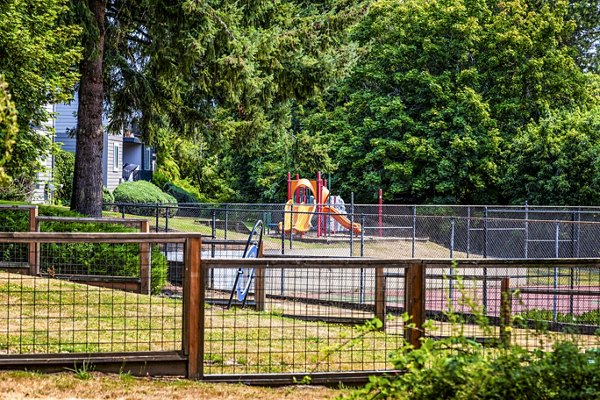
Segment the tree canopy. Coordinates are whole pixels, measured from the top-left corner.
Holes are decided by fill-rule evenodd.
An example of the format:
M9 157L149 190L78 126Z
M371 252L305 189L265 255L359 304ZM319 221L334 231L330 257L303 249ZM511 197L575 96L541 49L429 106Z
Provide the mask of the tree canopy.
M355 191L361 201L373 201L377 187L384 187L387 200L399 202L437 202L460 203L509 202L525 200L530 197L520 192L518 176L525 179L529 158L520 153L522 140L534 140L535 133L549 129L553 134L563 136L584 126L594 113L586 111L597 102L593 75L584 71L578 64L572 41L577 22L569 18L569 3L519 0L499 1L473 0L381 0L372 4L368 13L355 28L351 37L361 47L362 55L349 78L329 95L304 122L304 126L327 142L338 167L337 174L343 176L342 191ZM558 114L563 122L551 129L547 124ZM600 196L580 196L581 201L600 201ZM553 201L564 203L573 197L553 196ZM550 178L547 173L535 172L535 180ZM533 199L544 199L544 191L536 191ZM551 190L552 185L539 182L539 186ZM565 137L559 140L565 144L570 141Z
M18 131L17 118L16 110L9 93L7 89L7 86L0 74L0 187L5 186L10 182L10 178L7 174L4 168L4 165L10 158L15 137Z
M8 85L8 89L17 112L18 133L15 138L11 159L6 162L4 166L9 175L22 185L24 192L34 182L35 174L40 169L39 158L49 153L51 140L47 137L38 134L35 130L49 120L50 113L47 105L70 100L78 77L77 71L74 67L80 56L80 49L77 42L79 27L64 22L64 17L69 11L65 0L7 0L0 2L0 72Z
M267 133L274 134L288 123L290 102L305 100L317 94L344 70L348 54L338 42L338 34L358 15L357 4L338 1L316 2L298 1L246 2L242 5L237 1L207 2L118 1L91 1L84 7L89 11L81 13L87 57L103 63L104 83L103 87L109 107L110 131L117 132L129 126L137 126L148 141L156 145L159 150L161 164L173 166L164 170L174 179L182 175L193 185L204 186L216 175L210 171L225 169L232 165L239 165L239 159L232 164L227 161L240 155L250 158L259 151ZM76 172L72 207L87 214L99 212L97 180L85 180L85 175L102 173L99 168L78 169L76 159ZM86 143L96 140L93 128L84 121L93 112L79 113L78 138L87 136ZM81 69L82 79L79 95L81 104L82 94L90 93L84 83L92 72ZM95 155L81 147L81 159L96 159ZM186 145L177 149L172 146L175 137ZM222 156L222 149L229 149L236 155ZM225 189L224 194L232 193L233 189Z
M99 215L102 195L102 136L105 128L113 134L132 128L158 150L158 181L174 183L206 201L282 201L287 171L313 177L317 171L333 174L335 191L347 196L355 191L357 201L374 202L378 187L383 188L387 202L489 203L540 202L558 204L594 204L600 201L597 170L599 86L598 68L599 0L380 0L376 1L328 0L221 1L107 0L11 0L0 2L0 66L16 108L19 128L11 159L4 164L10 175L33 182L39 156L49 149L48 139L34 132L49 116L47 104L69 100L74 86L79 90L77 149L72 207L85 214ZM108 117L109 125L103 128L103 116Z

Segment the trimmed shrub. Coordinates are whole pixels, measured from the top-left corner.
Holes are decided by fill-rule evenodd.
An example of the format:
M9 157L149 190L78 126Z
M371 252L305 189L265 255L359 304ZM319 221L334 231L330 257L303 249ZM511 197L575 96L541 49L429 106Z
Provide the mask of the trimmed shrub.
M146 181L136 181L134 182L126 182L116 187L113 193L114 199L116 203L121 203L147 205L148 207L124 206L124 212L132 214L150 216L155 215L156 209L152 205L159 204L177 204L177 200L172 196L164 192L154 184ZM161 215L165 215L165 209L159 210Z

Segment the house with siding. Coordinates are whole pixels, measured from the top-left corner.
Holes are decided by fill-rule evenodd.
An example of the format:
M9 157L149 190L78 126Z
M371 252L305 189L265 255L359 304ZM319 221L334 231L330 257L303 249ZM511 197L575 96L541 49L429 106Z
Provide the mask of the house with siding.
M145 144L139 136L124 137L124 134L110 134L104 131L103 158L103 183L105 187L112 191L121 183L126 180L136 180L141 179L150 180L155 167L155 153L153 148ZM73 134L77 123L77 110L78 106L77 97L70 103L48 105L49 109L54 115L53 120L49 121L48 128L54 128L55 134L53 141L61 146L63 150L75 153L76 147L76 139ZM53 182L54 162L53 157L49 156L42 160L44 169L38 173L33 201L41 203L50 201L49 194L53 189ZM124 168L133 164L139 166L139 172L132 174L124 173ZM49 134L50 130L44 129L40 134Z

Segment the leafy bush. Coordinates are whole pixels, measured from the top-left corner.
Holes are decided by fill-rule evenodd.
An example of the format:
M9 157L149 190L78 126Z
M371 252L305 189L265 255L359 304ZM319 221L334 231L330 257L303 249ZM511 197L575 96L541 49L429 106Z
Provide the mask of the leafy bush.
M164 188L165 184L166 184L171 181L171 180L167 173L163 172L163 170L159 168L152 174L152 183L159 187L160 188Z
M188 203L211 202L205 195L201 194L197 188L187 179L173 178L171 179L169 174L159 169L153 175L152 182L163 190L176 198L179 203Z
M54 178L56 186L55 199L59 204L65 205L69 205L71 200L73 180L74 173L75 157L73 153L59 149L54 154L55 163Z
M168 262L167 258L160 250L158 246L152 246L151 253L151 288L152 294L159 294L165 285L167 281L168 269Z
M112 208L112 206L107 204L111 204L115 201L113 195L108 188L104 187L103 188L103 192L102 199L103 205L102 209L105 211L110 211Z
M109 276L140 277L140 246L136 244L82 243L66 243L62 244L52 243L42 243L41 248L41 270L51 275L56 274L94 275ZM168 265L166 258L160 251L157 246L153 246L151 252L151 293L159 293L166 282Z
M177 200L172 196L164 192L154 184L146 181L137 181L133 182L126 182L119 185L113 192L114 199L116 203L143 204L153 205L158 203L161 204L177 204ZM151 216L156 212L155 208L150 206L148 207L124 206L124 211L131 214ZM161 215L164 215L165 209L160 210Z
M394 355L394 367L405 372L391 377L372 377L366 387L355 392L351 397L355 399L369 398L374 399L398 398L411 400L440 399L582 399L597 399L600 395L600 350L581 351L574 343L564 342L556 344L551 352L539 351L530 352L518 346L492 351L475 342L462 337L453 337L446 339L436 340L429 338L423 341L420 349L414 350L408 345Z
M581 313L581 314L571 316L570 314L557 312L556 319L558 323L572 323L596 325L600 326L600 310L596 309ZM538 309L531 309L522 312L517 315L519 319L539 321L553 321L554 317L552 310Z
M163 186L163 190L167 193L175 197L178 203L200 203L198 197L182 188L170 182L168 182Z

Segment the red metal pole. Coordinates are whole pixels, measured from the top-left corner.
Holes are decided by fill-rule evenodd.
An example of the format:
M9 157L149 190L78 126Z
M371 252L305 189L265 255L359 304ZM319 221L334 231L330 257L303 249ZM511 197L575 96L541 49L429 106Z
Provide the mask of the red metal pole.
M382 237L383 235L383 193L381 188L379 188L378 195L378 219L379 233L379 237Z
M287 179L287 200L290 200L292 196L291 189L291 172L288 172Z
M317 204L317 237L321 237L322 231L322 223L321 206L322 198L321 200L322 194L322 184L321 173L320 170L317 174L317 180L316 184L317 188L316 198Z
M329 211L326 217L324 214L323 219L323 229L322 233L324 236L327 235L329 228L330 220L329 215ZM329 190L327 178L322 181L324 182L323 185L325 187ZM329 198L329 202L331 201Z
M300 203L300 194L299 192L301 191L296 190L295 197L295 201L296 203ZM296 174L296 182L298 182L300 178L299 179L299 174Z

